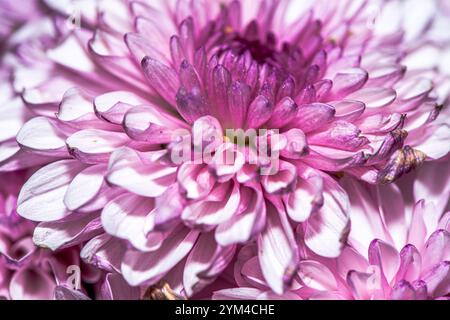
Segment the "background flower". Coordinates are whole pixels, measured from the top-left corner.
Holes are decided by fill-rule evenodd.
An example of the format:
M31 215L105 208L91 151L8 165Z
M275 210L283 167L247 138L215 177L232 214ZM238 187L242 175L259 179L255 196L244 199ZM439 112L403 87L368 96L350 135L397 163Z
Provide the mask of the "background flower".
M289 290L280 295L273 294L265 280L258 263L254 246L247 246L242 249L234 266L234 278L239 288L218 290L212 295L217 299L231 298L236 299L354 299L362 300L381 299L410 300L447 299L450 292L450 229L449 197L448 164L444 162L440 164L427 165L421 171L413 184L409 181L400 181L398 185L376 187L345 179L343 183L350 196L352 227L349 237L349 244L337 259L325 259L316 255L301 243L299 247L302 260Z
M82 264L79 255L79 248L75 247L56 252L36 247L32 240L32 235L34 224L18 216L16 212L17 196L21 184L25 179L25 174L0 174L1 184L0 189L0 296L7 299L22 300L45 300L52 299L57 285L73 285L68 268L73 267L83 268L79 281L80 286L83 280L88 283L95 283L100 278L100 271ZM6 181L10 182L4 185Z

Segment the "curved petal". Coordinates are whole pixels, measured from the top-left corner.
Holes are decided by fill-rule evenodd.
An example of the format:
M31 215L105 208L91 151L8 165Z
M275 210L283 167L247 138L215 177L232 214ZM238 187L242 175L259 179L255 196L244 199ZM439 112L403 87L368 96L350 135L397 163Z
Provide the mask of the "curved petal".
M145 57L142 61L142 66L145 74L152 88L157 92L169 103L173 106L177 106L176 99L177 92L180 85L177 75L173 69L149 57Z
M259 254L259 260L263 274L268 284L275 293L279 294L283 294L287 286L294 277L298 262L298 250L295 242L293 233L286 216L284 212L279 210L271 203L267 203L267 221L266 228L257 239Z
M363 87L370 75L364 70L360 68L349 68L345 69L339 71L336 75L333 81L333 95L338 98L343 97Z
M162 195L170 185L174 182L175 178L176 167L172 167L163 163L159 160L165 155L165 151L159 152L140 152L127 148L123 148L111 154L107 179L112 184L121 187L133 193L146 197L156 197Z
M434 298L438 297L442 297L448 295L450 291L450 261L443 261L437 265L432 268L427 274L423 276L423 280L426 284L428 291L428 295Z
M393 300L415 300L416 298L416 294L414 289L410 283L404 280L397 283L392 290L390 298Z
M69 247L87 240L98 234L102 231L100 219L97 218L97 214L86 214L84 215L72 214L64 218L56 221L44 222L40 223L34 230L33 239L34 243L38 246L55 250L62 248Z
M106 173L107 166L102 164L89 167L81 172L74 178L70 184L64 197L64 203L69 210L76 210L85 205L95 197L98 195L104 183L104 177Z
M346 246L342 251L341 255L337 259L337 271L340 276L345 279L347 275L351 270L361 272L366 272L369 266L367 259L351 246Z
M244 209L227 221L219 225L216 230L215 237L216 241L223 246L240 243L244 243L248 241L265 227L266 213L266 208L263 194L259 188L242 187L241 188L241 202L239 206Z
M346 281L349 286L351 291L354 298L358 300L371 300L373 297L373 290L379 290L378 284L376 279L373 274L366 273L354 271L350 271L347 276Z
M33 150L41 154L62 157L67 156L68 154L65 144L65 140L69 132L70 135L71 130L66 130L67 132L61 130L54 120L49 119L45 117L36 117L26 123L25 124L18 133L16 139L18 143L21 147L29 150Z
M319 175L308 179L298 179L296 188L293 192L288 194L283 197L287 212L290 218L298 222L304 222L315 212L322 206L324 201L322 192L323 190L323 180Z
M192 199L198 199L208 195L214 186L216 181L216 180L209 170L208 166L189 163L183 163L178 170L177 179L181 187L185 190L187 198Z
M134 286L146 283L150 285L158 281L171 269L187 255L193 247L199 235L199 231L191 231L190 229L180 226L173 231L166 239L160 248L156 251L143 254L142 252L133 250L128 250L123 260L121 269L124 277L130 285Z
M396 281L406 280L412 282L419 278L421 272L422 266L422 258L420 254L416 248L411 245L406 245L400 253L400 263L398 271L396 275Z
M140 289L137 287L132 287L128 285L120 274L112 274L107 274L103 283L101 287L101 299L106 300L140 300Z
M56 285L55 281L44 271L37 268L26 267L16 272L11 279L9 288L11 297L14 300L51 300L53 297L53 292Z
M18 198L18 203L17 212L22 216L30 220L37 221L53 221L58 220L68 215L69 211L65 205L63 200L69 186L69 184L78 173L85 167L77 161L73 160L61 160L48 165L38 171L26 182L21 191Z
M117 149L125 145L129 142L129 138L124 134L119 132L115 132L93 129L87 129L76 132L66 140L67 146L71 154L81 161L88 164L102 162L107 162L111 153Z
M155 203L154 215L147 220L146 227L146 233L154 230L161 231L171 229L173 223L177 223L177 221L183 210L186 204L185 198L181 195L178 184L173 184L160 196L156 198Z
M324 181L323 206L313 215L306 221L305 240L306 245L313 251L319 255L332 258L340 255L343 246L347 239L349 233L350 221L348 214L349 208L349 199L343 189L333 180L327 177Z
M317 104L305 105L299 107L297 117L290 125L300 129L305 133L308 133L317 129L321 127L332 120L334 116L336 111L333 106L327 104L315 103Z
M325 266L316 261L310 260L304 260L299 263L299 269L298 274L303 284L311 288L322 291L332 291L336 290L338 285L336 280L332 272Z
M183 278L184 289L188 297L194 293L199 291L207 285L213 282L218 275L226 268L234 256L236 246L221 247L214 241L214 232L208 232L200 235L194 247L187 258L184 270Z
M384 107L390 104L395 100L397 96L396 92L392 89L388 88L376 87L371 88L364 88L358 91L357 91L346 97L347 99L361 101L366 104L366 112L373 112L372 110Z
M213 299L216 300L256 300L263 292L258 289L252 288L236 288L232 289L225 289L213 292Z
M123 257L127 249L127 244L122 240L113 237L105 233L104 233L94 237L84 245L80 253L80 257L87 263L99 269L114 273L120 273L120 268Z
M177 123L176 119L171 119L157 110L157 109L151 106L144 106L140 107L134 107L127 111L124 118L123 123L124 128L129 137L130 137L134 140L147 142L153 144L169 144L174 138L174 130L176 127L173 123Z
M297 170L295 166L289 162L283 161L279 161L279 167L272 166L272 169L276 169L273 174L266 174L262 176L261 182L266 192L270 194L280 194L284 193L289 192L294 188L297 180Z
M400 259L398 251L390 245L382 241L378 240L374 240L371 244L369 248L369 260L370 264L378 267L383 275L385 276L388 283L393 279L397 272L399 268L400 264Z
M144 252L152 251L156 250L160 247L163 240L163 235L157 231L146 235L145 228L145 223L148 215L150 215L154 207L154 200L150 198L145 198L131 194L123 194L116 198L106 205L102 212L101 218L103 226L106 232L116 237L127 240L136 248Z
M134 106L144 105L145 101L131 92L123 91L115 91L103 94L96 97L94 102L95 112L102 118L114 124L121 125L124 119L126 112Z
M240 194L239 185L233 181L219 185L213 189L209 195L204 199L194 203L186 207L181 216L184 222L190 225L197 226L203 226L208 227L218 225L228 220L236 214L240 200Z
M95 115L92 102L81 89L73 88L66 91L63 97L57 113L57 118L62 121L67 122L76 122L86 120L99 120Z
M450 261L450 233L445 230L438 230L432 234L426 243L422 255L423 260L422 271L426 272L429 268L443 261Z

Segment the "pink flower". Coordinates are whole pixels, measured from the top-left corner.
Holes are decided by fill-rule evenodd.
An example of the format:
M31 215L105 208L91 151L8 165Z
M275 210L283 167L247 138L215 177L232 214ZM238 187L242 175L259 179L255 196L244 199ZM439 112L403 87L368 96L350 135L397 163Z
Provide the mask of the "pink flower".
M216 299L232 298L237 299L266 299L270 298L287 299L416 299L420 300L446 298L450 293L450 212L445 212L450 194L449 171L447 162L437 165L427 165L420 171L413 185L408 181L381 187L377 187L366 185L346 179L343 183L350 196L352 226L348 244L337 259L325 259L316 255L300 242L299 246L301 259L298 270L289 289L279 296L273 293L262 272L256 254L256 248L252 245L242 248L234 268L235 280L239 288L218 290L213 294Z
M88 241L81 254L84 259L110 271L120 271L131 285L153 285L164 278L178 294L191 296L219 276L232 260L238 247L250 241L256 242L261 270L270 288L278 294L282 294L296 273L300 258L293 228L300 229L307 247L320 256L334 258L340 255L350 229L348 196L334 178L344 174L375 184L391 182L428 160L440 158L447 154L448 128L445 122L435 121L448 94L442 90L449 80L435 69L407 69L402 63L412 52L417 39L404 37L400 29L388 32L372 30L368 25L373 13L366 2L343 1L315 3L312 7L296 7L297 1L263 1L257 6L251 1L171 1L133 2L100 0L98 8L87 6L80 14L83 27L70 33L61 23L63 13L54 1L46 1L55 17L56 33L51 41L28 47L28 63L13 65L16 89L29 110L38 115L27 122L15 137L21 149L8 153L5 164L10 171L46 162L50 163L33 175L22 188L19 198L18 211L21 216L40 223L33 234L35 244L53 249L64 248ZM226 133L226 129L270 129L258 135L257 142L269 140L267 154L253 162L253 142L237 142ZM187 146L190 160L178 162L173 158ZM198 163L199 149L211 151L211 157ZM231 163L221 161L228 154L234 155ZM186 144L186 136L201 137ZM425 27L417 34L418 39L427 31Z

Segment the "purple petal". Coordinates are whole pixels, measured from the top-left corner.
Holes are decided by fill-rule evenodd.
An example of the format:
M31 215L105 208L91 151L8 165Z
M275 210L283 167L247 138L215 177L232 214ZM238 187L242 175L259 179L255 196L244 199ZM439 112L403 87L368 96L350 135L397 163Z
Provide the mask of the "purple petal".
M142 61L142 65L145 74L150 84L159 94L162 97L169 103L173 106L177 105L176 104L176 97L178 89L180 85L177 75L173 69L149 57L145 57Z

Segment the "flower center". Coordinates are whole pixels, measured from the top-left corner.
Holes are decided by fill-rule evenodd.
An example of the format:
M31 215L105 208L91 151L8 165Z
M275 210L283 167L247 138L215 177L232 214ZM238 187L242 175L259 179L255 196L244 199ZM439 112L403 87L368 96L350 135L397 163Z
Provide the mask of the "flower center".
M231 31L230 27L225 28L225 33L230 33L231 38L227 48L219 51L219 55L224 54L227 50L231 50L235 54L239 56L244 54L245 52L249 52L253 60L262 65L266 63L273 64L276 59L276 39L275 35L271 32L267 34L265 41L261 40L257 35L250 36L242 35L236 32Z

